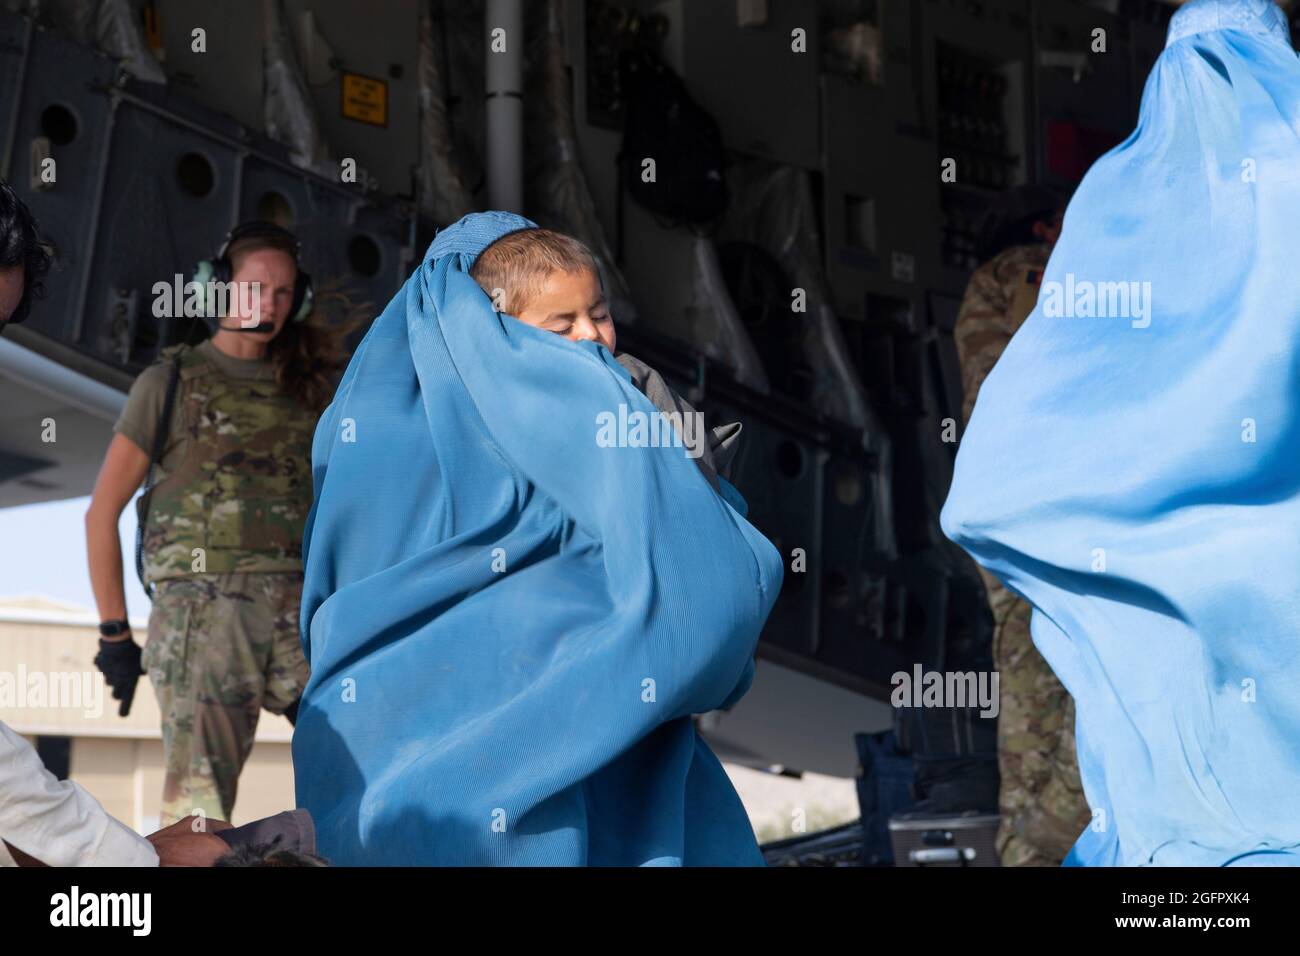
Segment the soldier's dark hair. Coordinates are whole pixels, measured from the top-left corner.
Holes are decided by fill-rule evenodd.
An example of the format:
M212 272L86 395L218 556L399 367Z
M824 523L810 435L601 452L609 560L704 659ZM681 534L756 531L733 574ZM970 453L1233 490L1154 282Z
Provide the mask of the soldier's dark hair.
M43 296L45 290L42 280L50 268L51 255L48 248L41 242L34 217L9 184L0 179L0 270L19 267L23 268L24 288L17 307L7 321L11 323L21 323L29 313L32 300Z
M979 261L986 262L1005 250L1016 246L1037 244L1042 241L1034 235L1034 226L1039 223L1050 223L1057 214L1065 209L1069 199L1068 194L1051 187L1030 184L1013 187L998 197L990 208L980 227L979 247L976 251Z
M272 361L278 385L308 409L320 413L329 403L334 387L347 363L346 338L361 323L363 306L355 305L345 293L328 281L316 290L314 312L301 322L287 322L268 346L268 356ZM254 236L233 242L227 252L232 268L238 268L240 260L247 254L260 249L277 249L295 258L296 247L291 237L272 234Z
M245 844L234 847L230 852L217 859L213 865L217 867L325 867L329 865L326 860L318 856L280 847L277 841L255 844Z

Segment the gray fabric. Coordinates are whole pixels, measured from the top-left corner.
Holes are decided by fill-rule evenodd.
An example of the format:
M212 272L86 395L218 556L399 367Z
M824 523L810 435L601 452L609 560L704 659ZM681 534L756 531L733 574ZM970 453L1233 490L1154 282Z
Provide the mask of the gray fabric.
M729 478L731 464L738 448L743 426L740 421L716 426L708 430L707 443L695 461L715 491L719 489L718 476ZM660 373L629 353L617 353L614 358L630 373L634 384L661 412L695 415L696 410L668 386Z
M314 855L316 851L316 845L314 825L309 812L303 808L287 811L240 826L218 831L217 835L232 846L272 843L279 849Z

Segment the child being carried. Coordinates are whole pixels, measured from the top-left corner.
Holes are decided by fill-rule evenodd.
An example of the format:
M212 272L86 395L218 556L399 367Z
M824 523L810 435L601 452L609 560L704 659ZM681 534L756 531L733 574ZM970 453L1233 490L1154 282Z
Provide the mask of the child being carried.
M616 352L616 334L612 315L602 289L594 255L580 240L548 229L528 228L508 233L484 248L469 273L492 301L495 309L534 327L557 334L571 341L593 341L601 343L630 375L635 386L656 406L679 434L689 456L693 458L714 489L719 490L718 474L726 477L736 451L742 426L739 422L717 426L706 434L700 413L672 390L657 371L630 354Z

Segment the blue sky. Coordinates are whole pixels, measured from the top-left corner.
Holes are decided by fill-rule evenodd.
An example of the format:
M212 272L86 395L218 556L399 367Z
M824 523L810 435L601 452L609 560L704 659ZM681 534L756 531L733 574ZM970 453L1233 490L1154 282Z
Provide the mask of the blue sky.
M39 595L92 611L95 607L86 563L84 518L90 498L81 498L8 508L0 512L0 598L24 595ZM134 503L124 510L119 529L123 550L123 566L129 615L134 621L147 619L150 604L136 579L134 567L134 549L136 526Z

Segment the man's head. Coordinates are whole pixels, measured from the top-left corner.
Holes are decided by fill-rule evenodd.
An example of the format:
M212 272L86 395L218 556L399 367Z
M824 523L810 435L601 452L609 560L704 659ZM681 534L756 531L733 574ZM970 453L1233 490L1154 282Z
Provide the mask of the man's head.
M552 332L572 341L598 341L613 354L616 342L614 324L601 286L595 258L583 243L569 236L548 229L530 228L508 233L489 245L477 258L470 274L492 300L495 308L537 328Z
M1021 245L1043 244L1053 248L1061 234L1063 217L1069 198L1068 194L1051 187L1030 184L1013 187L1002 194L993 203L982 225L982 243L978 254L981 261L987 261L1008 248Z
M25 205L7 183L0 181L0 329L6 322L19 323L27 317L32 298L43 293L41 280L50 267L50 254L40 240L34 219Z
M325 867L329 865L325 859L319 856L290 849L280 848L278 840L266 843L241 845L231 848L230 852L218 858L212 865L219 868L242 867L266 868L271 867Z
M1060 236L1063 226L1064 206L1059 206L1049 214L1040 215L1036 218L1031 228L1034 238L1045 244L1050 248L1054 247Z

